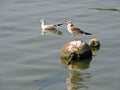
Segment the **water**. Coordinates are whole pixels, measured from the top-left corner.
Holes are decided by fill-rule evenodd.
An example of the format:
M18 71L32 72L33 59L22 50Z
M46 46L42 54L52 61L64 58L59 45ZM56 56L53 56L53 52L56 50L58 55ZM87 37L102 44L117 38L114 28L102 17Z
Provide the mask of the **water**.
M0 90L59 90L87 90L85 89L94 90L119 90L120 86L120 69L119 71L120 65L119 66L120 60L119 61L120 56L120 40L119 42L120 34L120 12L115 11L99 10L94 10L89 8L115 8L120 9L120 0L86 0L82 1L78 0L68 0L70 1L62 0L5 0L1 0L0 3ZM81 72L76 72L70 71L61 63L60 54L60 50L63 45L67 42L73 38L68 32L65 25L60 27L61 31L63 31L63 36L52 34L44 37L39 34L41 29L39 20L44 17L48 23L59 23L67 21L65 20L70 20L74 22L74 24L89 32L93 34L92 36L81 36L82 39L87 42L92 38L96 37L100 40L101 44L101 49L97 52L97 56L93 58L90 63L90 67L85 70Z

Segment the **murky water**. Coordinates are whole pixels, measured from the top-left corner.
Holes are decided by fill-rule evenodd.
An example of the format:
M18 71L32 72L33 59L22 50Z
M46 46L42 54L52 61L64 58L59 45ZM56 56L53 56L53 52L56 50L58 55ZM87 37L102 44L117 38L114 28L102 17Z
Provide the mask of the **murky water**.
M120 34L119 36L120 30L120 13L118 9L118 11L110 10L104 10L90 9L93 8L113 8L120 9L120 0L82 0L84 1L76 0L68 0L70 1L62 0L5 0L1 0L0 3L0 90L82 90L87 90L85 89L94 90L119 90L120 86L120 64L119 66L120 60L120 40L119 42ZM72 39L73 37L67 30L65 24L59 28L63 33L62 35L51 34L45 36L41 36L41 29L39 20L42 18L45 18L47 23L62 23L67 20L71 20L76 25L82 29L87 31L93 34L92 36L80 36L81 39L87 42L92 38L97 37L101 43L101 47L99 51L95 53L95 55L89 63L89 66L85 67L86 64L82 63L78 64L78 66L83 66L85 70L79 71L71 71L68 69L72 68L64 65L60 58L60 50L64 44Z

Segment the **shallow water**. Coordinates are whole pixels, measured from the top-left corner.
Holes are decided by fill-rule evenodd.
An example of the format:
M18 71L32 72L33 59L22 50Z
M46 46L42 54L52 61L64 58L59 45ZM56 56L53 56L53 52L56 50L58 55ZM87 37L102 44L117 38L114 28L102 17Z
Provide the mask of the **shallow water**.
M120 9L120 0L83 0L85 1L75 0L77 1L71 0L67 1L63 0L27 0L29 1L21 0L1 0L0 3L0 62L0 90L56 90L87 90L85 89L94 90L119 90L120 86L120 69L119 71L120 65L119 66L120 60L119 61L120 56L120 44L119 40L120 36L120 12L112 11L108 10L94 10L89 8L113 8ZM88 68L84 70L80 71L69 71L67 67L61 62L60 55L60 49L66 42L70 41L73 37L66 29L66 26L64 25L59 28L63 33L63 35L49 34L51 35L41 36L41 29L39 20L44 17L48 23L62 23L67 20L71 20L74 24L78 26L82 29L87 31L93 34L92 36L80 36L81 39L87 42L92 38L96 37L100 40L101 44L101 48L100 49L93 58Z

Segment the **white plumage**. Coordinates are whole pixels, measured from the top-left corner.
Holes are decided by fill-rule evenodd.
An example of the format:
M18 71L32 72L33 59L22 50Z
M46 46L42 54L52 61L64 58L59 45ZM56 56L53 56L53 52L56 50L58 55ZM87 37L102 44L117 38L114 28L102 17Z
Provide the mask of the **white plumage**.
M58 26L64 25L62 24L64 23L58 24L46 24L45 20L43 19L41 19L40 22L41 22L42 34L43 35L45 35L46 32L50 32L54 33L61 34L62 32L58 30Z

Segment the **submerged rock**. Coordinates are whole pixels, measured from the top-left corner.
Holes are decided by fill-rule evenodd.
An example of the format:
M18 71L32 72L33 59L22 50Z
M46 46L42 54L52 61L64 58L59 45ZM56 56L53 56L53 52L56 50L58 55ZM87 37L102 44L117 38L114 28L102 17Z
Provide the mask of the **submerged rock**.
M88 44L92 49L96 48L95 49L99 50L100 46L100 41L96 38L92 38L88 43Z
M89 46L91 47L92 53L94 57L97 56L98 52L100 48L100 41L96 38L92 38L88 43Z

